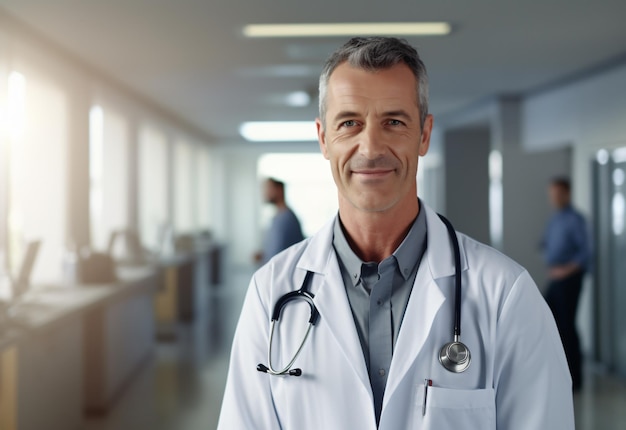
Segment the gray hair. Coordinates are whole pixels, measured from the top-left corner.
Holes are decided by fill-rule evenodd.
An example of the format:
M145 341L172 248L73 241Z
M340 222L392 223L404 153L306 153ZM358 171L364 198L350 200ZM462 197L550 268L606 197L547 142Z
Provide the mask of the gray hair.
M319 113L322 124L325 127L327 85L330 77L334 70L341 64L347 61L351 66L370 71L374 71L386 69L401 63L406 64L413 73L416 79L416 91L418 106L420 113L420 123L423 128L428 112L428 79L426 69L415 48L408 44L407 40L388 37L356 37L351 39L328 58L323 68L319 81Z

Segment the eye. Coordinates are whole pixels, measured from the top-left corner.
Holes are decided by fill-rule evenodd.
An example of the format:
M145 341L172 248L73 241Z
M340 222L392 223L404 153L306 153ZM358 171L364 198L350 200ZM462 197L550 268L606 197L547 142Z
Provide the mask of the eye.
M357 125L356 121L352 120L347 120L342 123L341 126L346 127L353 127Z
M401 121L396 119L390 119L388 122L389 125L396 126L402 125L405 124Z

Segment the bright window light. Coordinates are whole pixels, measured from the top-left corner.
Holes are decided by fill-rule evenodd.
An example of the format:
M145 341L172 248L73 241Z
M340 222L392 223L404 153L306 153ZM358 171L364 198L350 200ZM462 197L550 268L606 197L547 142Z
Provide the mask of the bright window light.
M613 171L613 180L614 184L618 187L623 185L625 180L625 173L623 169L619 168Z
M104 141L104 112L101 106L95 105L91 107L89 114L89 165L90 187L89 197L90 213L90 222L92 226L101 225L103 222L103 202L104 198L103 193Z
M614 194L612 201L612 226L613 232L615 236L620 236L624 231L624 220L626 213L626 200L621 192L618 192Z
M244 27L243 33L246 37L255 38L288 37L323 37L342 36L361 35L365 36L380 35L426 36L441 35L448 35L451 31L451 25L446 22L405 22L401 23L336 23L332 24L324 23L300 24L252 24Z
M606 165L609 160L609 154L607 150L606 149L602 149L597 152L596 157L597 162L601 165Z
M311 121L297 121L269 122L247 122L242 124L239 129L240 134L248 141L259 142L285 142L308 141L317 141L317 132L315 122Z
M24 130L25 118L26 81L26 78L19 72L14 71L10 73L8 80L8 123L10 134L13 138L21 136Z
M615 149L612 154L613 162L618 163L626 162L626 147L620 147L622 148Z
M501 151L496 150L491 150L489 157L489 176L490 180L489 191L489 210L490 214L489 223L491 244L498 249L502 249L503 231L503 187L502 183L503 169L503 163Z

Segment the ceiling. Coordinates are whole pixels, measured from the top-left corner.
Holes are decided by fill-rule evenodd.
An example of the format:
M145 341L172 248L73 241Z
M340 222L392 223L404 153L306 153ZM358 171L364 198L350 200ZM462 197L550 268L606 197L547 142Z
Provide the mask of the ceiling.
M408 38L419 50L430 75L431 110L436 116L464 108L480 100L499 95L524 94L618 61L626 57L626 2L622 0L581 1L575 0L528 0L513 2L490 0L446 0L426 2L406 0L390 0L367 3L354 0L321 0L302 2L286 0L0 0L0 8L70 53L196 127L216 143L239 141L238 126L243 121L276 120L313 120L317 113L316 99L307 107L288 107L283 100L290 92L302 90L315 94L319 72L324 59L347 38L285 39L245 39L241 32L244 25L254 23L449 21L454 31L445 37Z

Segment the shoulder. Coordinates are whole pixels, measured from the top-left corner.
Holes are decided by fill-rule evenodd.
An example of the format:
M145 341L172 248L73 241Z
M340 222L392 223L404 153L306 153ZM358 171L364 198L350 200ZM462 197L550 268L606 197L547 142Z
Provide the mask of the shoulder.
M289 270L293 271L305 250L311 241L310 237L285 249L275 255L265 264L259 268L255 274L266 276L271 273L273 274L281 270Z
M585 217L582 212L572 206L570 206L570 207L560 213L562 218L566 219L570 221L580 223L584 223L585 221Z
M489 303L490 308L497 312L498 318L509 299L513 294L536 295L540 290L524 267L498 250L475 240L463 234L458 234L467 262L467 276L472 294L477 301Z
M290 209L289 208L287 209L282 211L277 214L275 218L277 222L281 224L288 225L298 221L297 217L294 212Z
M524 267L500 251L490 246L480 242L462 233L457 233L458 237L466 256L468 269L472 271L479 271L487 273L491 273L513 278L517 278L521 273L525 271Z

